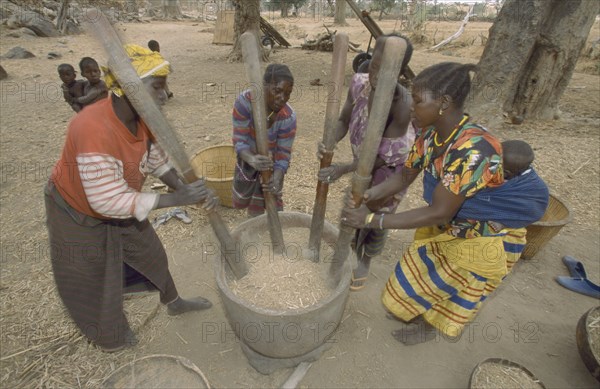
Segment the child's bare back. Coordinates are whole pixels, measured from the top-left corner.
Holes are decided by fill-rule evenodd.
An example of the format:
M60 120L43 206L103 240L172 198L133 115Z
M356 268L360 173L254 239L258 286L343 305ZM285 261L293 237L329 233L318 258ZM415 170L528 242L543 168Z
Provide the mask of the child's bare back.
M101 72L98 64L92 57L84 57L80 62L80 68L82 75L88 80L83 83L81 96L74 99L76 103L80 104L83 107L87 106L107 97L108 95L108 89L105 83L101 78Z

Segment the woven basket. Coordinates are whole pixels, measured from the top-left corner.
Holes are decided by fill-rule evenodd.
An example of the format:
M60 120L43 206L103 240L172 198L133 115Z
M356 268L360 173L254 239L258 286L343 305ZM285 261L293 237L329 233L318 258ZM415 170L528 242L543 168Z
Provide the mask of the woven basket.
M548 206L545 213L539 221L532 224L527 227L527 243L521 255L522 259L530 259L534 257L540 249L558 233L562 227L572 221L572 214L568 206L553 195L550 194Z
M498 358L489 358L476 365L471 374L468 387L471 389L477 389L481 387L483 371L486 365L494 365L503 369L507 378L511 378L511 373L515 377L519 377L526 376L530 382L522 382L525 386L521 386L521 382L514 380L512 380L522 388L525 387L529 388L534 387L545 389L546 387L533 373L523 366L515 362L509 360ZM483 387L504 387L496 382L485 383ZM506 385L506 378L503 376L499 376L497 380L504 380L504 384ZM530 383L536 383L538 386L529 386ZM510 387L516 387L511 381ZM486 378L494 380L494 376Z
M183 388L194 388L207 389L211 386L203 373L196 365L186 358L179 356L157 354L147 356L137 359L122 366L110 374L102 384L102 388L111 389L142 388L152 389Z
M192 157L191 162L192 167L197 176L205 178L207 186L215 191L220 200L221 204L228 207L232 207L232 185L236 162L235 151L233 145L219 145L206 148L199 151Z

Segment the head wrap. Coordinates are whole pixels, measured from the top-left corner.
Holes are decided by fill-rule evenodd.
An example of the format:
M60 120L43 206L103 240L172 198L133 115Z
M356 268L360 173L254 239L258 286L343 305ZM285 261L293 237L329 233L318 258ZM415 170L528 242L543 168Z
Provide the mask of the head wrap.
M170 72L170 67L169 62L165 60L159 52L155 52L141 46L133 44L128 44L123 47L130 58L132 65L141 79L152 76L161 77L166 77ZM124 93L110 69L106 67L102 67L105 74L104 78L107 86L110 90L118 96L121 97Z

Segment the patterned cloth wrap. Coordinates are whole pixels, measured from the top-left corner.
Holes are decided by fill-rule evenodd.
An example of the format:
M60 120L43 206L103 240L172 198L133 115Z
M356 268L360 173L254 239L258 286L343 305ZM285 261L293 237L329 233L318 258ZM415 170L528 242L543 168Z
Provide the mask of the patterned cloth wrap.
M520 175L508 180L501 187L480 190L472 197L465 200L455 217L464 220L494 221L510 228L518 228L525 227L539 220L545 213L549 200L549 191L547 186L532 168ZM431 173L425 172L423 180L424 193L423 197L428 204L432 203L433 192L438 182Z
M170 72L170 66L169 62L165 60L159 52L155 52L135 44L126 44L124 48L131 61L133 67L141 79L151 76L162 77L166 77ZM105 74L104 78L108 89L121 98L125 93L117 81L115 75L111 72L109 68L103 66L102 69Z

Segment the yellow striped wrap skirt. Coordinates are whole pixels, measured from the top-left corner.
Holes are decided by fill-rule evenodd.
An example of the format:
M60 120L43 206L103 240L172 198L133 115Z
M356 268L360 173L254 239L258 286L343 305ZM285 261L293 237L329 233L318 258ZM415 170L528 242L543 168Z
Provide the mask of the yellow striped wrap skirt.
M518 260L525 245L525 228L515 229L503 229L502 235L469 239L457 238L435 227L419 228L415 234L415 239L395 267L383 291L382 302L388 310L403 321L409 321L420 315L430 324L444 334L454 337L460 335L466 324L472 321L482 303L496 288Z

